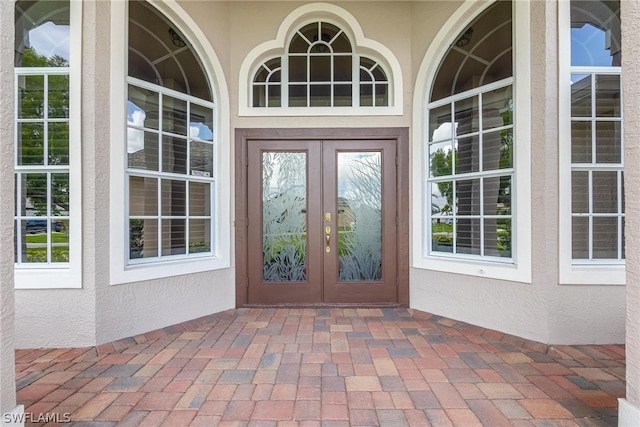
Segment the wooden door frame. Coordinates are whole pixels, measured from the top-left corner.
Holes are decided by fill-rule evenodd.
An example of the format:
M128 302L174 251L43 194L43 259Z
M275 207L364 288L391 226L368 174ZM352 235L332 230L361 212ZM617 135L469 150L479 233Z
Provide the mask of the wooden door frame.
M235 130L235 222L236 308L245 307L248 303L248 221L247 206L248 188L247 171L248 144L252 140L348 140L361 140L392 139L396 140L397 156L397 177L396 181L397 225L396 231L397 253L397 302L402 306L408 307L409 303L409 128L282 128L278 129L264 128L239 128Z

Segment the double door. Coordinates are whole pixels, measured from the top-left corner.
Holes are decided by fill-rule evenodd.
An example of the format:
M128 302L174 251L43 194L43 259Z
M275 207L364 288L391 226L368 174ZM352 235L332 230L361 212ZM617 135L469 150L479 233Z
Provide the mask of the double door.
M248 299L249 304L382 303L397 302L396 229L396 140L253 140L248 145L247 190L248 232L247 249Z

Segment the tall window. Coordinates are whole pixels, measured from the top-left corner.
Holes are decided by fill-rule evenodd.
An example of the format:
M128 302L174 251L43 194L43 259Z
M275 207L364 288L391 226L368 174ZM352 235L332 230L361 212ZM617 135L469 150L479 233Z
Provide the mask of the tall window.
M451 45L440 65L433 84L427 110L428 132L426 150L427 170L426 195L428 220L426 226L430 239L426 252L431 256L477 258L513 263L513 249L514 245L513 202L515 198L513 70L512 27L512 2L500 0L487 9L462 31Z
M571 2L571 154L571 251L574 264L613 263L624 261L623 131L622 126L620 1L577 1Z
M130 264L215 255L213 228L215 213L213 204L216 171L214 167L214 107L211 88L206 74L198 57L183 34L155 9L143 1L129 1L129 40L127 124L127 167L126 172L128 196L128 258Z
M351 40L341 28L329 22L318 21L302 26L293 36L284 57L271 58L258 67L252 82L252 106L259 107L375 107L389 106L389 82L387 74L380 63L371 58L355 54Z
M70 1L17 1L15 5L15 98L16 102L15 161L15 262L17 268L68 268L70 259L70 202L75 195L70 189L70 73L69 69L70 45Z

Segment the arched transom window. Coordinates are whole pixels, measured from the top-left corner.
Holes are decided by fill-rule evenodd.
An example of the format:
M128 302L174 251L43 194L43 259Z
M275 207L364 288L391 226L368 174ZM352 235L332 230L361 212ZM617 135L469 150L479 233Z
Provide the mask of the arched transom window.
M354 50L352 41L345 31L338 26L324 21L315 21L302 26L291 37L285 55L270 58L258 66L252 78L251 105L257 107L386 107L390 105L390 89L388 75L381 63L374 58L358 55Z

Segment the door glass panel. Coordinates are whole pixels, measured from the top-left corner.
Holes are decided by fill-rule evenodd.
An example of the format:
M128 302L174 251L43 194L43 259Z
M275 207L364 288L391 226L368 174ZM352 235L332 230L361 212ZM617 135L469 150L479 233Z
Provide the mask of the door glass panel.
M263 152L262 159L263 198L262 202L263 228L263 280L279 282L302 282L307 280L307 181L306 173L307 154L303 152Z
M338 192L337 208L338 218L337 224L339 236L338 244L339 270L339 281L381 281L382 274L382 165L380 152L339 152L337 156Z

